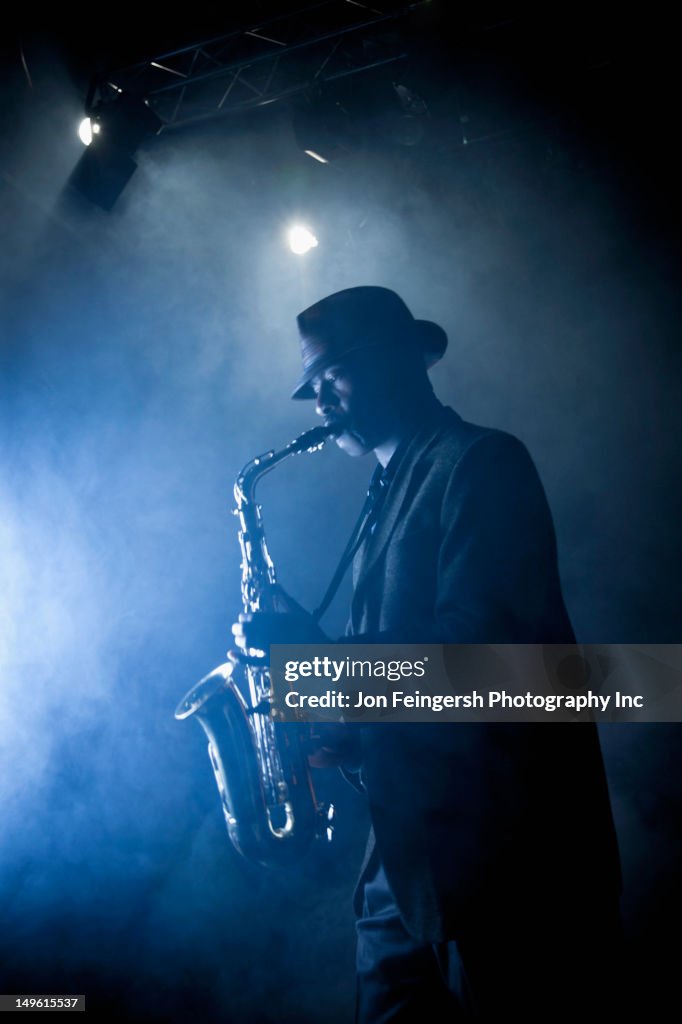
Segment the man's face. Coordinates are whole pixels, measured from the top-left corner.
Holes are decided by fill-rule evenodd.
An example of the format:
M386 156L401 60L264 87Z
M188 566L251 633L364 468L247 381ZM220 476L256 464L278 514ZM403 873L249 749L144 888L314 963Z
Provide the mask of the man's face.
M336 443L351 456L364 455L386 440L390 419L385 384L382 379L380 354L374 348L357 350L310 380L316 396L316 413L323 417L326 425L336 425L343 431L336 436Z

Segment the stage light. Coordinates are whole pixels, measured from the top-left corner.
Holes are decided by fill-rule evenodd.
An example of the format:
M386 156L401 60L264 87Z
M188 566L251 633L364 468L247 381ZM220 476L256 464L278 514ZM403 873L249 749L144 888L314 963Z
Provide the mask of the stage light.
M411 147L416 146L422 142L427 131L430 115L429 109L423 99L404 85L399 83L393 83L393 87L401 108L401 113L393 112L389 116L386 123L390 126L394 141L403 146Z
M159 132L163 122L148 106L142 98L122 93L118 87L111 87L116 97L85 107L89 114L79 125L79 135L86 148L70 178L70 184L89 200L110 211L137 167L133 155L145 139Z
M86 117L79 122L78 133L80 139L85 146L89 146L93 140L93 136L99 134L101 130L101 127L98 121L90 118L91 117Z
M288 232L288 242L290 249L294 254L303 255L319 244L317 239L308 228L302 225L293 225Z

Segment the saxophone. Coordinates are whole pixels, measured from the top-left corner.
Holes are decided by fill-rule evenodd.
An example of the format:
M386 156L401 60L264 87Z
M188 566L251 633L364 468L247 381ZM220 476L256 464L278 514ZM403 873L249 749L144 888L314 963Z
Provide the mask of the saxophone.
M179 703L174 716L180 721L194 716L208 737L208 751L219 792L229 836L235 848L245 857L267 867L278 867L297 860L316 837L331 841L334 807L317 801L307 757L304 725L275 721L271 711L271 683L266 658L253 650L242 667L229 662L220 665L196 684ZM291 455L319 450L336 431L325 426L309 429L279 451L271 450L247 462L234 483L235 513L239 520L238 536L242 555L241 589L244 612L273 611L273 588L276 581L275 569L267 547L260 506L256 503L255 490L260 479ZM245 675L246 685L239 686L238 675Z

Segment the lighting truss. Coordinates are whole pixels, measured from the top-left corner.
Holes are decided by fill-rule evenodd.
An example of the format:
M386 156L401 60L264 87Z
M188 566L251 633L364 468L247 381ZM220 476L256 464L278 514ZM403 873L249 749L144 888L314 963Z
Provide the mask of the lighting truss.
M124 93L138 96L161 119L163 131L277 102L333 80L363 72L404 58L398 33L391 31L391 23L405 18L429 0L409 4L375 0L372 5L354 0L328 0L238 28L221 35L152 57L131 66L111 70L92 80L86 106L88 112Z

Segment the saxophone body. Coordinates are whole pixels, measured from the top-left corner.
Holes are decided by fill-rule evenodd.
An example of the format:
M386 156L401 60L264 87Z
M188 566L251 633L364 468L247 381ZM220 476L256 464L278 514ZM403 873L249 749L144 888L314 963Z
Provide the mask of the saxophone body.
M267 867L277 867L297 861L315 839L332 839L333 806L320 803L316 796L307 759L306 726L275 721L272 714L270 671L262 652L254 652L243 667L227 662L217 667L188 692L175 710L176 719L196 718L208 738L208 750L229 835L234 846L244 857ZM261 478L291 455L319 450L335 431L322 426L307 431L279 451L268 451L247 463L234 483L235 513L239 521L238 535L242 556L241 592L244 612L272 611L276 572L267 546L261 510L256 500L256 487Z

